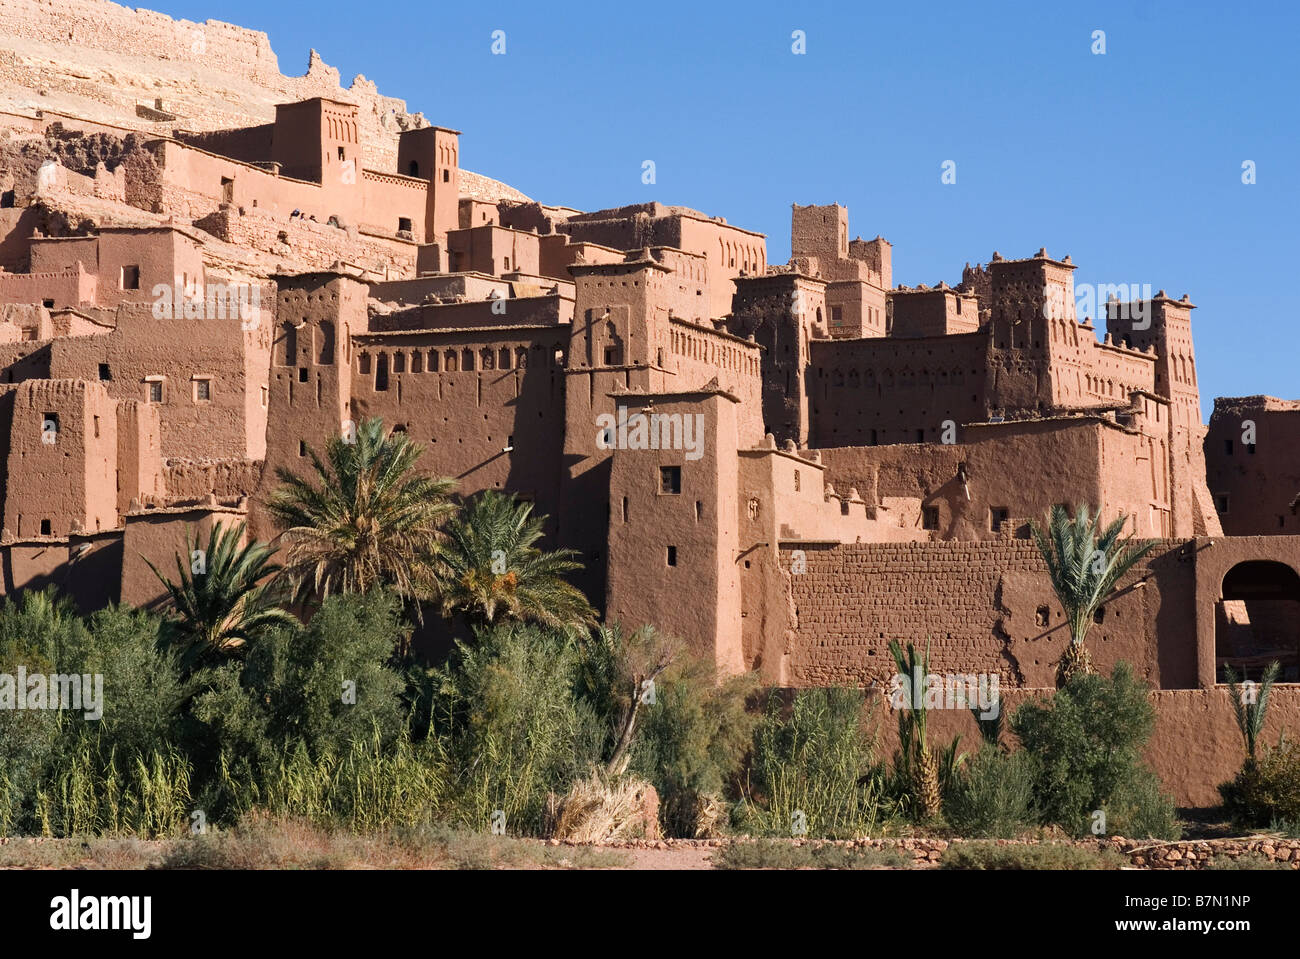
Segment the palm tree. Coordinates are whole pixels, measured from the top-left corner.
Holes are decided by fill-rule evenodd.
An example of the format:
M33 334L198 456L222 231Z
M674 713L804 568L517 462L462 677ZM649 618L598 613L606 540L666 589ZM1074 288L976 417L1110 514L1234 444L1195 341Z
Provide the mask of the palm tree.
M1243 738L1247 754L1244 766L1251 768L1255 766L1258 740L1263 730L1272 689L1280 671L1280 662L1275 660L1266 667L1253 696L1247 695L1246 689L1239 685L1237 673L1230 665L1224 669L1228 680L1235 718Z
M337 435L327 442L324 460L308 448L315 476L313 483L282 467L276 470L282 485L272 492L266 506L281 529L288 556L286 572L299 588L301 598L312 592L323 598L334 592L364 592L388 586L407 599L432 599L436 592L436 557L443 524L455 510L447 498L455 482L415 471L422 447L400 432L385 434L382 420L374 417L359 424L354 440Z
M900 747L896 767L916 804L920 820L927 821L935 818L941 810L940 762L935 756L927 740L927 711L923 697L929 665L928 644L925 655L918 654L913 643L908 643L905 655L898 640L890 640L889 648L898 671L905 679L903 687L908 692L906 708L898 709L898 718ZM960 762L956 755L956 740L944 754L944 763L951 773Z
M282 568L271 560L276 550L255 539L241 546L246 527L243 522L230 526L215 522L203 549L195 531L186 535L186 555L176 554L177 581L168 580L150 561L146 560L165 588L176 618L172 625L176 639L184 648L183 659L189 667L209 657L239 653L260 630L277 625L298 626L298 619L279 605L280 590L277 578Z
M1030 526L1034 540L1047 566L1054 591L1066 615L1071 640L1057 667L1057 687L1064 687L1075 674L1095 672L1084 642L1097 611L1113 594L1119 580L1155 546L1154 540L1135 544L1131 537L1119 538L1127 519L1120 515L1102 531L1100 508L1093 516L1085 503L1077 506L1073 517L1058 503L1048 512L1048 526L1045 530L1032 520Z
M531 504L488 489L469 501L446 528L446 542L440 554L440 583L442 611L447 617L461 611L473 622L489 625L501 618L530 621L560 629L585 629L595 625L595 612L581 592L561 576L582 568L575 550L544 551L534 546L543 536L543 517L533 517Z

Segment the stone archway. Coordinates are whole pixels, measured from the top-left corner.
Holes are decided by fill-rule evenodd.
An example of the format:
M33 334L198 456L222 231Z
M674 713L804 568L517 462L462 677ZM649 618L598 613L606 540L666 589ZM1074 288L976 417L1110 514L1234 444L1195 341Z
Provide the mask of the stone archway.
M1278 660L1282 666L1278 681L1300 682L1300 575L1288 564L1273 560L1246 560L1231 567L1224 576L1215 610L1215 654L1216 682L1224 682L1224 667L1231 666L1239 676L1257 680L1269 661Z

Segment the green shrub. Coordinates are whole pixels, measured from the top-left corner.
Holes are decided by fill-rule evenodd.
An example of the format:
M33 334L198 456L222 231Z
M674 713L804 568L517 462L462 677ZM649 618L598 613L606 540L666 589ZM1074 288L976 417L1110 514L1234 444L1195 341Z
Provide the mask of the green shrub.
M327 599L306 627L278 627L260 634L250 642L245 662L229 662L202 670L194 678L193 728L189 739L202 788L198 800L213 822L230 822L279 790L274 781L336 775L337 763L380 763L405 729L404 678L388 666L395 634L401 629L400 601L390 593L376 592L369 594L338 594Z
M1012 728L1033 762L1035 804L1045 824L1055 824L1080 836L1088 830L1095 810L1105 811L1108 819L1129 817L1129 824L1137 828L1162 830L1164 822L1155 799L1160 790L1154 775L1142 762L1141 752L1154 727L1155 714L1144 686L1137 681L1127 663L1118 663L1110 679L1094 674L1077 675L1047 703L1031 702L1022 705L1012 717Z
M898 851L815 843L796 845L788 840L763 840L730 842L713 854L712 865L719 869L798 869L802 868L837 869L909 868L912 860Z
M1034 782L1032 759L1023 751L1008 753L996 746L986 743L965 764L944 803L944 816L950 826L963 836L975 838L1012 838L1023 832L1037 821L1032 807Z
M866 735L862 721L864 698L859 690L836 688L806 690L797 694L787 716L776 696L771 697L765 716L756 731L744 798L737 813L743 828L766 836L791 836L798 812L809 836L837 839L870 834L878 819L878 792L873 774L874 739Z
M1119 869L1129 864L1126 858L1111 849L1098 849L1062 844L998 844L990 842L964 842L951 844L945 851L940 862L941 868L964 870L1084 870Z
M16 659L29 670L102 677L102 717L86 719L87 709L39 712L0 712L0 768L7 770L0 788L0 825L5 831L55 835L170 835L182 827L190 813L192 767L179 742L181 706L185 695L173 657L159 650L160 620L153 614L110 605L84 620L77 616L68 602L49 593L25 593L18 603L6 602L0 609L0 642L7 652L0 655L0 672L10 672Z
M760 717L746 708L746 701L757 689L757 678L751 674L733 677L716 684L709 664L685 652L656 682L655 704L642 705L640 731L628 772L653 782L660 796L660 820L667 835L694 838L719 835L729 820L724 797L735 786Z
M1161 790L1158 778L1145 764L1136 764L1131 771L1131 775L1120 783L1104 810L1106 814L1106 833L1112 836L1173 841L1182 837L1182 823L1177 818L1175 800Z
M579 659L574 640L562 633L535 626L506 623L478 632L473 643L458 643L448 666L436 672L431 711L434 732L449 761L451 814L455 821L475 829L486 828L494 811L502 810L510 833L541 833L548 793L563 794L599 760L606 731L602 718L576 691Z
M1237 826L1252 828L1267 826L1275 822L1300 822L1300 744L1283 739L1259 761L1247 760L1233 780L1218 787L1223 800L1225 812Z

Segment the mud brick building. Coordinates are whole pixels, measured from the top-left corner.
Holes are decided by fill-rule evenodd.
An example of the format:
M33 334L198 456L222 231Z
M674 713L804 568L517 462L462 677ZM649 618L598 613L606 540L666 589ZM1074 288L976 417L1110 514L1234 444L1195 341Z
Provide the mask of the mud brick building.
M426 470L457 479L460 495L497 488L534 501L553 543L580 550L586 566L579 583L608 619L678 633L725 672L754 669L771 685L882 684L891 674L890 639L929 641L936 672L996 673L1013 700L1048 686L1069 635L1027 527L1054 503L1098 503L1136 536L1160 541L1100 614L1089 642L1102 669L1127 659L1156 690L1161 712L1151 759L1187 802L1206 802L1239 760L1221 669L1281 659L1285 673L1271 717L1294 725L1300 704L1300 444L1300 404L1263 397L1218 400L1210 427L1201 424L1190 297L1108 304L1098 322L1074 315L1074 263L1046 252L967 265L956 285L896 287L889 241L849 239L848 210L838 205L792 206L790 262L770 265L763 235L694 210L651 202L592 212L545 204L460 166L460 132L431 124L360 78L347 90L314 54L306 77L283 77L263 35L226 24L191 24L91 0L52 7L29 0L0 0L0 38L128 57L131 37L199 37L227 53L245 100L217 106L177 78L178 100L139 105L107 80L81 111L9 104L0 119L0 589L6 594L55 582L85 604L154 602L162 592L145 559L166 565L188 529L247 518L253 536L274 536L262 505L280 466L299 471L331 436L371 415L422 443ZM86 89L59 75L27 76L19 60L0 56L0 75L67 96ZM158 70L200 70L185 52ZM940 721L974 733L964 712Z

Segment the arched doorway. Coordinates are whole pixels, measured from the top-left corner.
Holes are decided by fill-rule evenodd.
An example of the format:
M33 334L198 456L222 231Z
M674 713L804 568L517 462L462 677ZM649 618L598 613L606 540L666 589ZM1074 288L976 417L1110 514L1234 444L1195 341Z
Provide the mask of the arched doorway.
M1216 604L1215 645L1216 655L1216 682L1225 682L1225 667L1231 666L1238 675L1257 680L1265 667L1275 659L1282 665L1278 681L1291 682L1300 681L1300 574L1287 564L1269 560L1251 560L1234 565L1223 578L1220 598Z

